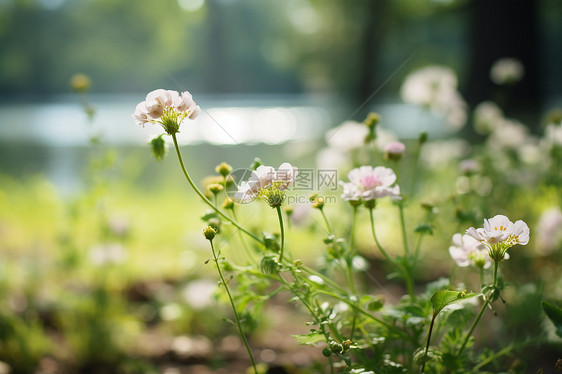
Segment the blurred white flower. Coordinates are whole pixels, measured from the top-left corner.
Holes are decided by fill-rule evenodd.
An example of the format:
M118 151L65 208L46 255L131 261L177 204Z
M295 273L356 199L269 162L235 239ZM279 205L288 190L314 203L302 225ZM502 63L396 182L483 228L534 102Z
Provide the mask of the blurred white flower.
M456 160L466 156L470 148L469 143L461 139L453 139L449 140L444 140L428 142L422 148L420 157L422 161L428 168L437 169L444 168L449 163L454 160Z
M474 110L474 126L476 131L481 134L488 134L495 130L499 125L499 124L504 118L503 112L500 107L491 101L484 101L476 106Z
M319 169L339 169L349 164L350 162L350 158L348 154L335 148L327 147L329 148L324 148L317 153L316 160L316 164Z
M557 207L551 207L543 212L540 217L537 224L537 242L536 251L541 255L548 255L559 249L562 242L562 211Z
M401 96L404 102L423 106L428 108L432 113L445 118L449 126L453 130L459 130L466 122L466 104L457 89L457 78L455 72L447 67L434 65L419 69L407 76L401 88Z
M109 243L95 246L91 248L89 252L89 256L90 260L94 265L99 266L123 263L127 258L127 252L125 248L120 244L116 243Z
M459 166L459 170L461 174L469 175L472 174L478 173L480 170L480 166L478 162L476 160L472 159L465 159L460 162Z
M344 191L341 197L347 201L356 201L362 199L367 201L389 196L394 200L400 200L400 189L398 185L392 186L396 180L396 175L392 169L380 166L374 168L370 166L360 166L362 167L351 170L348 175L349 183L341 181L338 183L343 186Z
M496 150L499 147L503 147L515 149L533 140L526 126L515 120L504 118L498 124L496 128L492 133L488 140L489 146Z
M524 67L522 63L518 60L514 58L503 58L496 61L492 66L490 72L490 77L493 82L499 85L515 83L519 81L523 78L524 74Z
M214 299L213 295L217 288L217 282L206 279L197 279L189 282L182 292L183 298L190 308L197 310L199 310L209 306L213 303Z
M365 143L365 139L368 134L368 129L365 124L354 121L346 121L339 126L328 131L326 135L326 143L332 148L342 151L347 152L357 148L362 147Z
M449 252L452 258L457 264L460 267L466 267L470 265L486 268L490 267L491 263L487 248L479 241L466 234L455 233L452 239L453 245L449 247Z

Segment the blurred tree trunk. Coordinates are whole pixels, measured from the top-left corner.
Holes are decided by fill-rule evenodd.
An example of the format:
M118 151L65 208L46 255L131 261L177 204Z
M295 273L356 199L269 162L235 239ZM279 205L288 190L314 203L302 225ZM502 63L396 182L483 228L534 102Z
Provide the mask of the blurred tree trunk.
M468 71L466 95L467 100L472 107L484 100L493 100L503 108L507 116L520 118L532 128L537 126L541 100L541 91L539 86L538 65L537 26L538 9L536 0L475 0L467 4L471 13L470 48L470 65ZM495 61L504 57L512 57L521 61L525 69L525 74L522 80L514 85L506 86L498 86L490 80L490 68Z
M378 55L382 40L387 34L385 28L386 23L385 19L388 8L388 0L368 0L363 2L362 10L363 31L360 41L360 53L356 78L356 86L354 100L358 106L365 102L381 82L377 82L378 61ZM366 108L355 118L360 120L368 113Z
M228 54L226 50L225 33L225 21L222 8L217 0L206 0L206 12L207 40L205 44L206 48L205 84L207 92L226 92L229 87L228 82L229 72L229 67Z

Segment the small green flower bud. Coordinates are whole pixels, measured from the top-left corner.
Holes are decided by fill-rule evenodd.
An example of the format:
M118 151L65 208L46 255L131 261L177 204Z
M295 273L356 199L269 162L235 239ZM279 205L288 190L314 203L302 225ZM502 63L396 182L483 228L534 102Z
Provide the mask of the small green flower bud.
M228 176L232 171L232 167L228 164L225 162L223 162L217 166L216 167L215 169L217 173L224 177Z
M333 341L330 344L330 348L332 352L337 354L342 353L343 353L344 349L343 345L337 342Z
M221 184L215 183L213 183L207 186L207 187L211 193L212 193L215 195L219 194L224 188Z
M256 170L259 166L263 165L263 163L261 159L257 157L256 157L250 167L252 170Z
M220 229L221 222L219 218L210 218L207 223L208 223L209 226L214 229L216 233L218 233Z
M89 77L87 75L83 74L76 74L71 78L70 83L70 85L72 89L76 92L80 93L85 92L89 90L91 86L91 81Z
M425 132L420 133L420 135L418 139L418 141L420 145L424 144L427 140L428 139L428 135L427 132L423 131Z
M372 112L370 113L369 113L364 121L364 124L371 129L376 127L376 126L380 121L380 115L377 113Z
M374 199L370 200L365 200L364 203L365 207L369 209L374 209L376 205L376 200Z
M261 261L260 264L260 270L265 274L278 274L281 267L281 265L277 260L275 256L264 256Z
M230 210L234 208L234 201L228 197L226 197L222 205L223 209Z
M309 201L312 203L312 207L316 209L322 210L324 206L325 201L324 197L318 195L318 193L314 193L309 196Z
M164 135L162 134L150 140L150 145L153 156L159 161L163 159L166 153L166 146L165 141L162 136Z
M294 207L292 206L286 205L288 206L283 207L283 208L285 212L288 217L291 217L294 212Z
M331 349L326 347L322 351L322 355L326 357L330 357L332 355L332 351Z
M360 206L363 202L362 200L350 200L348 201L351 206L356 207Z
M212 241L214 238L216 234L216 232L211 226L207 226L203 231L204 238L210 241Z

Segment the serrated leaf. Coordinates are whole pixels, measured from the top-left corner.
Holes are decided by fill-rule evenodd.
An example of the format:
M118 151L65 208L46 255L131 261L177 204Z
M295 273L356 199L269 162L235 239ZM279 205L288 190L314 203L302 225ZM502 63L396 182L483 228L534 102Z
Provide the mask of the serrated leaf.
M291 335L296 339L299 344L304 345L314 345L320 342L325 341L325 336L321 333L317 331L308 334L296 335Z
M474 297L478 295L477 293L467 293L463 291L443 290L439 290L432 296L430 300L433 307L434 315L436 315L444 308L448 305L453 303L458 302Z
M562 309L549 302L545 300L541 300L541 305L547 316L552 321L556 328L556 334L562 338Z

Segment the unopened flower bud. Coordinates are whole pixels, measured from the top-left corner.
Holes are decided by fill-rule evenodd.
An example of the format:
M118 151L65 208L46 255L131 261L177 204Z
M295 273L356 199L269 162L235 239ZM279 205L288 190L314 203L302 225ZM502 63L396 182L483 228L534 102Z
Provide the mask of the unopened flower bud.
M401 159L405 151L405 146L403 143L399 142L392 142L388 144L387 144L384 149L384 157L386 160L390 160L397 161Z
M285 208L283 208L285 212L288 217L291 217L294 212L294 207L289 205L285 206L283 207Z
M370 200L365 200L364 203L365 207L369 209L374 209L376 205L376 200L374 199Z
M264 256L261 261L260 264L260 270L265 274L278 274L281 267L281 265L277 260L275 256Z
M332 355L332 351L331 349L326 347L322 351L322 355L326 357L330 357Z
M80 93L85 92L89 90L91 86L91 81L89 77L87 75L83 74L76 74L71 78L70 83L70 85L72 89L76 92Z
M212 194L216 195L222 191L223 191L224 187L220 184L216 183L211 183L213 184L209 184L207 187Z
M217 173L224 177L228 176L231 172L232 171L232 167L228 164L225 162L223 162L217 166L216 167L215 169Z
M425 132L420 133L420 135L418 139L418 141L420 145L424 144L427 140L428 139L428 135L427 132L423 131Z
M203 231L204 238L210 241L212 241L214 238L216 234L216 232L211 226L207 226Z
M160 135L150 140L150 145L153 156L159 161L163 159L166 153L166 145L165 141L162 136L164 135Z
M376 127L376 126L380 121L380 115L377 113L376 113L373 112L369 113L364 121L365 125L371 129Z
M226 197L222 205L223 208L227 210L230 210L234 208L234 201L228 197Z
M263 163L261 159L257 157L256 157L250 167L252 170L256 170L259 166L263 165Z
M324 197L318 195L318 193L314 193L309 196L309 201L312 203L312 207L316 209L322 210L324 206L325 201Z
M220 228L221 222L219 218L210 218L207 223L208 223L209 226L215 230L215 233L218 233Z

